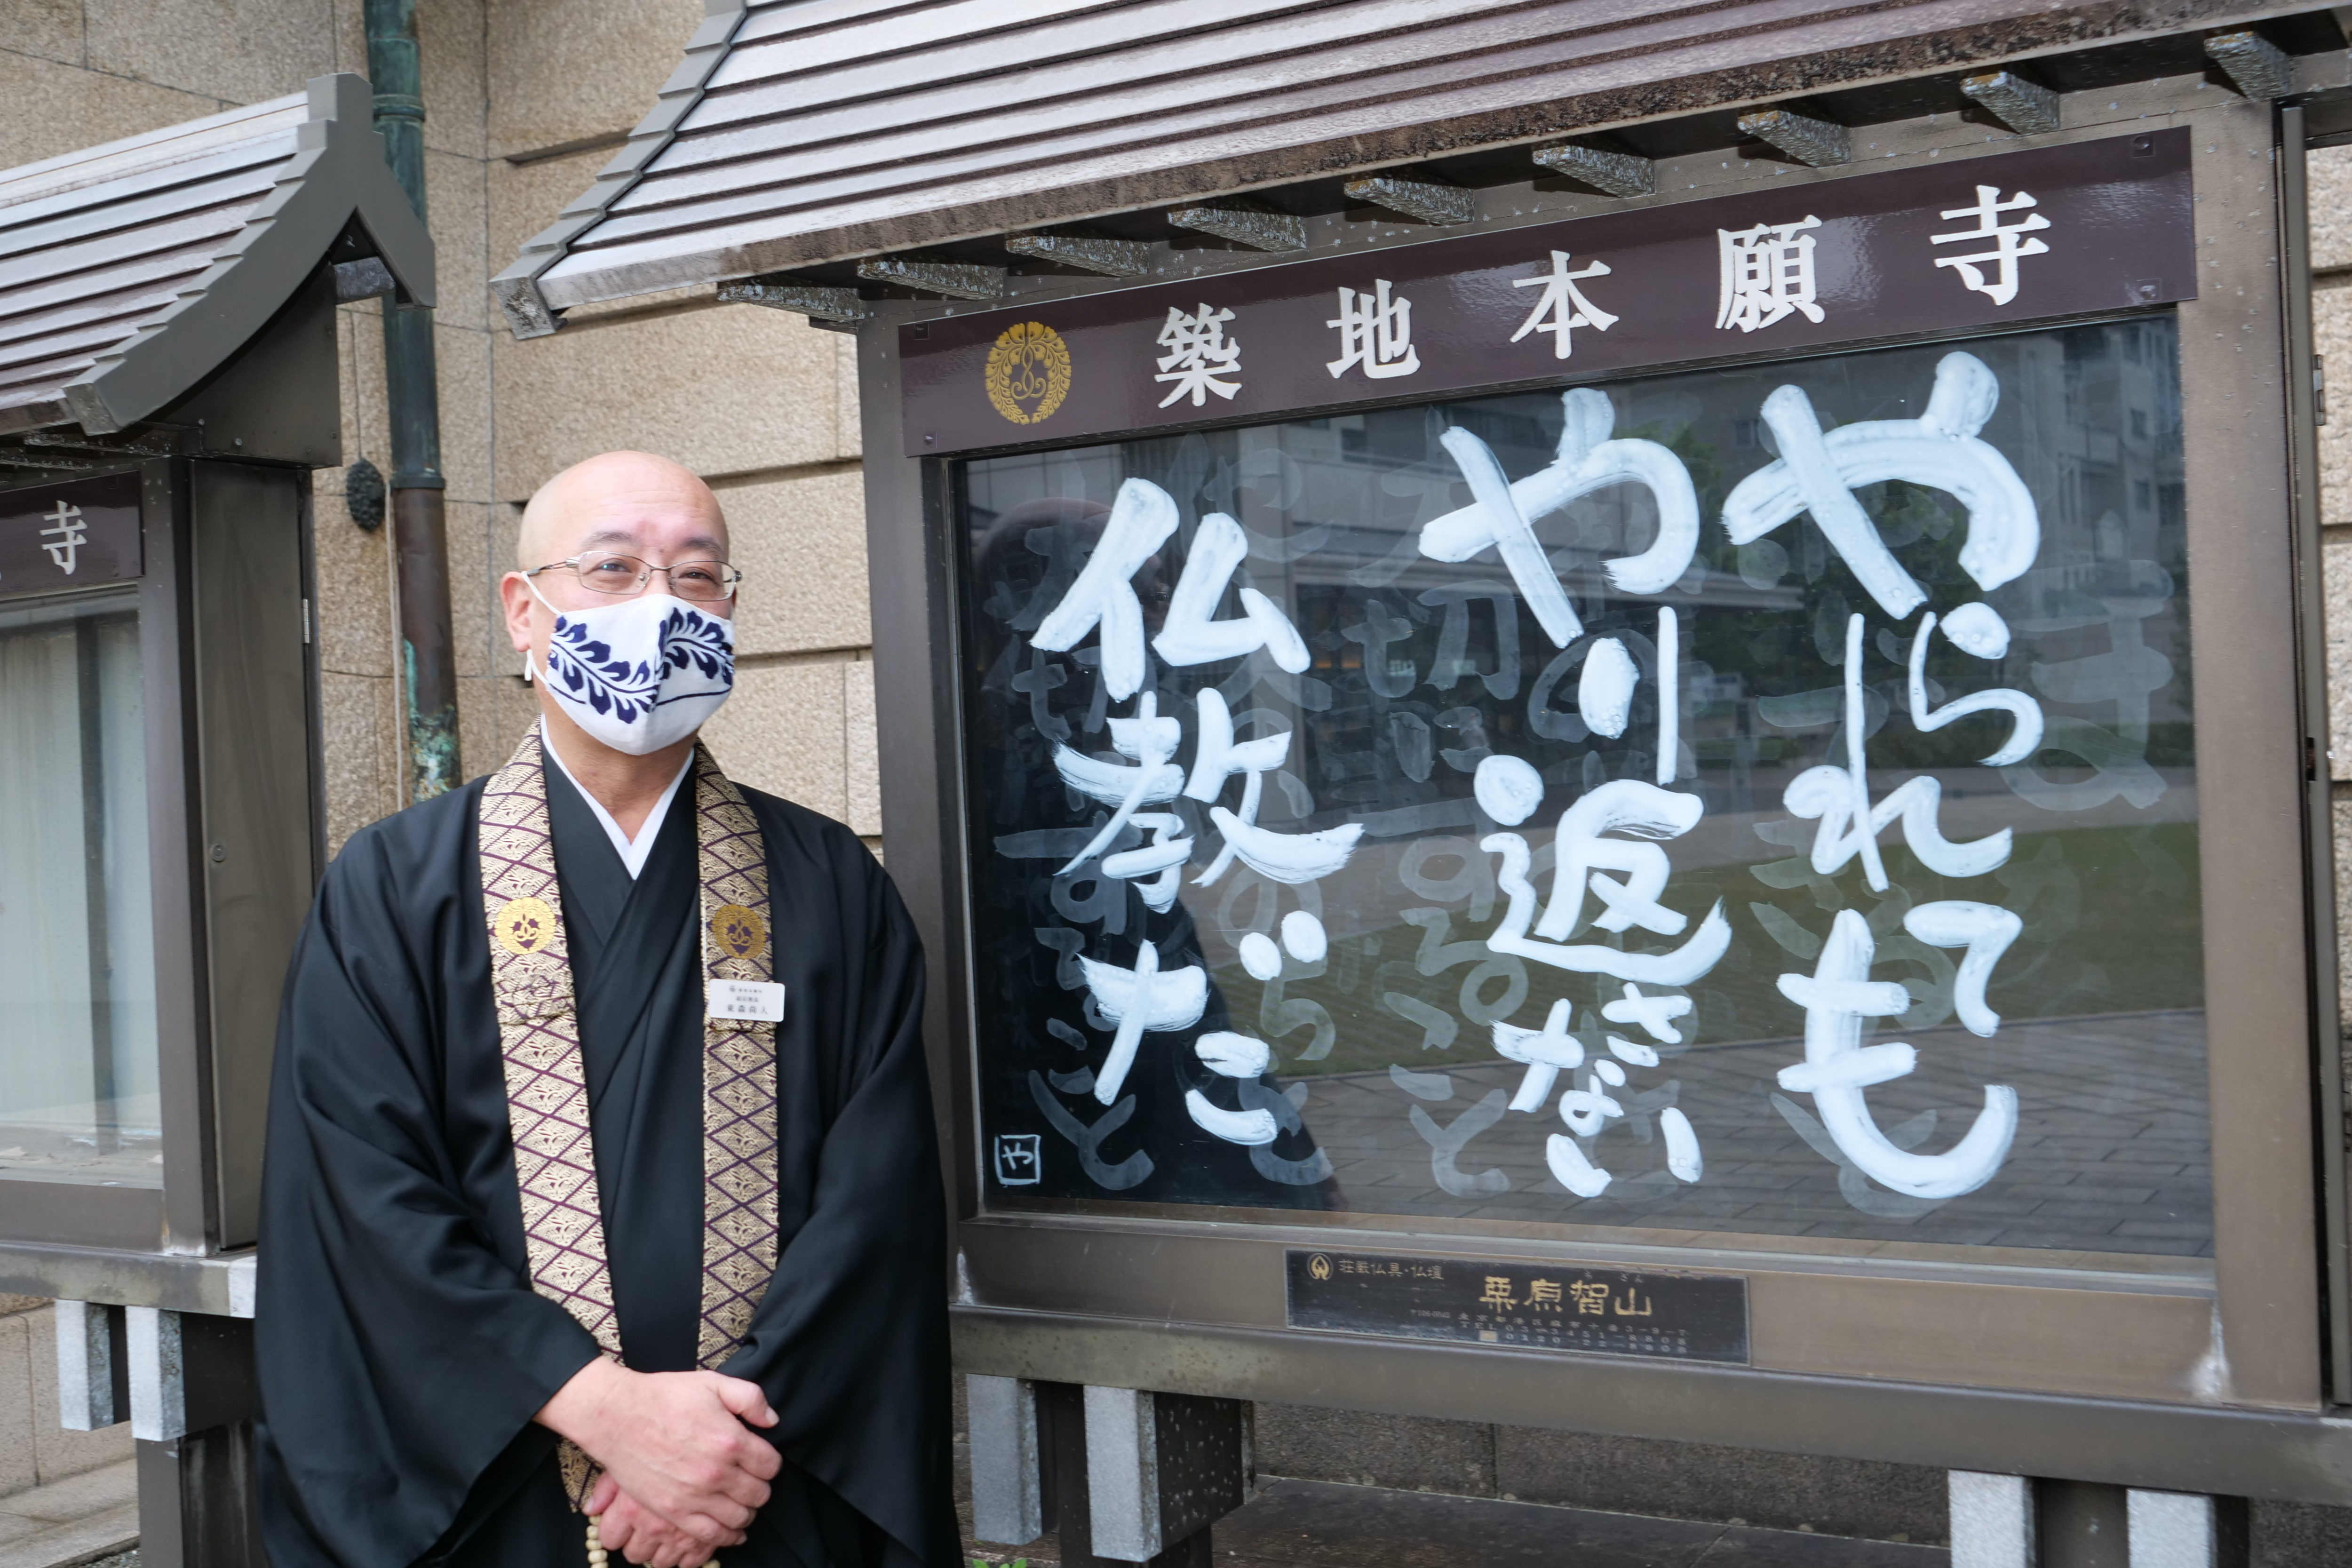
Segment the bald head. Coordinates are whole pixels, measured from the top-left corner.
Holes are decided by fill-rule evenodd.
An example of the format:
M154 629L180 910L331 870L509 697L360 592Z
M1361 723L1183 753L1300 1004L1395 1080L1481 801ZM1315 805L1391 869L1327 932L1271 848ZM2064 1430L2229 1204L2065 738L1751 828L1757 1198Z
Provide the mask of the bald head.
M525 571L592 550L610 550L659 562L699 556L727 557L728 527L715 495L696 474L669 459L644 452L616 451L588 458L559 473L540 488L525 507L517 544L517 569Z

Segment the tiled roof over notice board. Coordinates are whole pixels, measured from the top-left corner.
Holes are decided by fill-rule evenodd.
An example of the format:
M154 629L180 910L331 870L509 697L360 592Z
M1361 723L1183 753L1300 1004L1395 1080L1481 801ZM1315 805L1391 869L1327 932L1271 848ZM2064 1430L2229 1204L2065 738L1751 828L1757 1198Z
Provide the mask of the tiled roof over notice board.
M2053 6L2045 0L1911 0L1833 10L1805 0L1668 5L1614 0L776 0L747 6L709 0L710 12L652 112L592 185L492 285L519 334L549 332L571 306L1383 166L1460 151L1836 87L1845 78L1948 72L1972 60L2137 37L2148 20L2129 6ZM2191 2L2167 11L2162 30L2214 26L2281 9Z

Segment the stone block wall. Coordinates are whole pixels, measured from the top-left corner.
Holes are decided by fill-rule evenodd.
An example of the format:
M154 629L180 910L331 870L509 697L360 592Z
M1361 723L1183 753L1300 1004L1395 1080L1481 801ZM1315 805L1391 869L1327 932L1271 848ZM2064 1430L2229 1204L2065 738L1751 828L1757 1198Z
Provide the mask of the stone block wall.
M1940 1543L1948 1537L1945 1472L1916 1466L1854 1462L1714 1447L1460 1422L1376 1415L1261 1403L1255 1407L1259 1469L1269 1475L1902 1542Z
M679 460L713 483L733 525L736 559L745 571L738 691L709 736L733 775L845 820L879 847L854 360L848 338L811 329L798 317L679 294L576 311L555 337L518 343L487 298L486 279L583 188L646 110L702 14L698 0L429 0L419 7L427 115L427 204L442 270L436 335L464 773L476 775L500 763L537 711L503 630L496 584L511 564L520 504L567 464L616 447L650 450ZM332 592L321 581L321 623L329 623L330 841L404 804L391 570L385 538L354 530L341 508L342 475L319 475L321 579L331 554L343 572ZM378 305L345 308L346 454L388 468ZM365 70L358 0L332 0L338 67Z
M2339 953L2338 986L2347 1018L2352 1018L2352 147L2322 150L2311 155L2309 165L2315 349L2338 380L2332 397L2335 416L2319 431L2329 734L2327 754L2333 805Z
M132 1456L132 1443L127 1423L93 1433L67 1432L58 1424L53 1308L45 1300L19 1296L0 1296L0 1496L7 1496L119 1462Z

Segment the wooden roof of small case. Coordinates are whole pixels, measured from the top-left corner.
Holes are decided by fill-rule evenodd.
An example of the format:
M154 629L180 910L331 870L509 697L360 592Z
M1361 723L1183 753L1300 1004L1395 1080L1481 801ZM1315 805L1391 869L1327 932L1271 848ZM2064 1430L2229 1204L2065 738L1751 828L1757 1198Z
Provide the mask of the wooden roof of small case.
M425 226L390 171L372 122L373 96L363 78L343 72L314 79L301 92L0 173L0 436L74 423L92 436L121 431L173 403L238 353L325 263L337 265L342 298L393 291L420 305L434 302L434 252Z

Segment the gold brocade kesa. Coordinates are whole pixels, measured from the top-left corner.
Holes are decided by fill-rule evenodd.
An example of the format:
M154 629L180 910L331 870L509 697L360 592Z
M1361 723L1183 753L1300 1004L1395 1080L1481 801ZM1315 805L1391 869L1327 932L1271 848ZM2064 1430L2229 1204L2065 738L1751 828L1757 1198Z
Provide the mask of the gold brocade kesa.
M1021 425L1038 424L1052 416L1063 404L1070 390L1073 370L1070 352L1060 334L1041 321L1016 322L999 335L983 368L986 390L992 406L1008 421Z
M536 1292L560 1303L614 1361L622 1349L598 1188L593 1123L547 801L542 740L535 728L483 789L477 836L509 1118L531 1283ZM778 1220L776 1025L769 1020L706 1017L703 1031L703 1272L697 1364L715 1369L739 1348L774 1269L779 1249ZM704 750L696 749L692 783L701 921L710 939L705 951L704 979L772 983L768 868L761 830L752 808ZM565 1488L575 1509L584 1501L598 1472L590 1458L567 1440L558 1449Z

